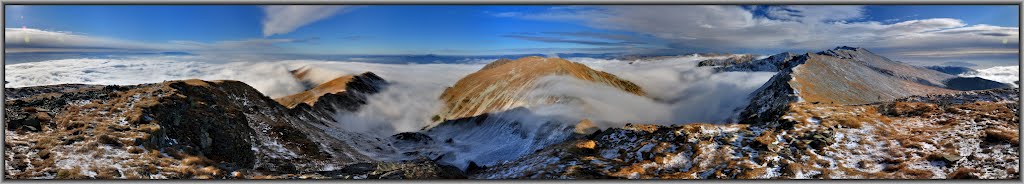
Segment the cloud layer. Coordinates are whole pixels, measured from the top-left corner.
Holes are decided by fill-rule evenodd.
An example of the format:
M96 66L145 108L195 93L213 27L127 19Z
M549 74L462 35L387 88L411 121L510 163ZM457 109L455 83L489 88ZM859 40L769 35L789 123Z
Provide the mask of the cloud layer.
M278 44L288 43L305 42L313 39L291 39L283 38L269 39L261 38L238 40L228 40L212 42L185 41L149 42L143 42L65 32L43 30L28 28L5 28L4 43L6 48L5 52L28 52L51 51L176 51L203 52L213 54L220 54L236 52L261 53L274 53L288 50Z
M650 35L669 41L668 47L678 50L689 50L734 51L739 50L810 51L822 50L841 45L865 47L897 59L925 59L922 57L961 57L998 55L1015 58L1019 37L1019 28L979 24L969 25L958 19L940 18L910 20L888 23L865 20L864 6L779 6L757 7L727 6L632 6L583 6L550 8L546 11L529 13L517 12L494 12L492 16L540 20L575 22L594 28L627 31Z
M356 112L338 115L344 127L366 131L378 131L384 134L406 131L415 131L427 125L443 104L438 98L444 89L463 77L483 67L485 63L461 64L384 64L340 61L288 60L272 62L208 62L207 56L151 56L109 59L68 59L5 65L5 87L17 87L71 83L100 84L134 84L196 78L208 80L240 80L272 98L300 92L303 88L302 81L295 80L288 71L302 67L315 67L316 82L322 82L347 74L356 74L371 71L393 83L382 92L369 97L369 103ZM585 58L567 58L598 70L606 71L638 84L654 99L635 96L614 88L566 77L545 77L531 94L541 100L549 96L569 97L578 100L573 104L529 106L529 108L544 115L559 115L577 119L588 118L605 127L615 127L632 122L672 124L694 122L720 122L731 116L731 111L746 104L746 96L770 77L772 73L715 73L708 69L695 67L695 62L706 58L694 56L686 56L632 64L628 61Z
M264 6L263 10L266 15L262 22L263 26L263 36L269 36L279 34L283 34L291 32L301 27L329 17L335 14L349 10L353 7L345 6L333 6L311 5L274 5L272 6Z

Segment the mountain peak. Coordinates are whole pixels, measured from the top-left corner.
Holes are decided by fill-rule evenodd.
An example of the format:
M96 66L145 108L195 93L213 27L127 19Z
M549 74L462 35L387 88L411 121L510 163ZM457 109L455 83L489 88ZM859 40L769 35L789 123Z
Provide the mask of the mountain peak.
M479 71L468 75L443 92L441 99L445 102L445 106L440 115L438 120L443 121L476 116L486 113L506 110L523 105L525 96L528 91L533 89L534 82L543 77L553 75L563 75L611 86L639 96L646 96L645 92L637 85L608 73L591 69L585 65L558 58L548 58L537 56L530 56L513 60L505 59L500 59L487 65Z
M332 94L345 92L352 88L357 88L357 86L378 86L373 88L379 88L378 84L383 83L383 79L371 72L365 72L358 75L347 75L338 77L325 83L319 84L311 89L298 93L287 96L274 99L277 102L289 108L292 108L300 104L314 105L321 97L327 94ZM301 72L303 75L305 72Z
M775 68L779 73L751 95L751 102L740 116L749 122L773 122L785 112L789 104L798 102L852 105L874 103L896 99L914 95L924 95L952 93L961 90L973 90L997 88L1003 86L997 83L987 82L982 79L965 79L936 71L892 60L872 53L866 49L846 46L841 46L834 49L784 58L775 56L790 56L786 52L762 60L782 64Z

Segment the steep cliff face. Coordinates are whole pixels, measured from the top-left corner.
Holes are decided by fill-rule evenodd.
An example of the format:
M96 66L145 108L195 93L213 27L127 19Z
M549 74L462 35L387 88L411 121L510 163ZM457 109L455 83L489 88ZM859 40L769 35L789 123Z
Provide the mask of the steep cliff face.
M611 74L591 69L585 65L556 58L527 57L514 60L499 60L487 65L480 70L467 76L460 80L453 86L445 90L441 96L445 106L441 111L436 120L441 121L472 117L491 112L497 112L526 105L525 94L532 89L535 82L542 77L553 75L563 75L611 86L636 95L642 96L646 94L639 86L628 81L620 79Z
M343 134L324 132L325 127L334 122L331 116L334 110L352 110L365 103L365 98L354 94L371 94L380 89L379 77L371 74L351 77L346 86L347 92L320 95L313 106L305 105L290 109L265 96L246 84L236 81L212 81L188 80L128 86L61 85L33 87L21 89L5 89L7 94L14 94L5 101L5 123L8 128L5 137L9 165L6 178L229 178L229 172L267 174L299 173L326 170L373 159L362 154L350 145L358 136L347 137ZM370 82L359 78L371 78Z
M305 91L287 96L273 99L278 103L287 107L292 114L299 115L307 114L316 119L321 125L326 126L336 122L335 117L336 113L341 112L352 112L357 111L360 106L367 103L367 96L381 91L388 86L388 82L371 72L366 72L359 75L349 75L341 76L329 81L316 85ZM296 78L303 79L302 73L297 73Z

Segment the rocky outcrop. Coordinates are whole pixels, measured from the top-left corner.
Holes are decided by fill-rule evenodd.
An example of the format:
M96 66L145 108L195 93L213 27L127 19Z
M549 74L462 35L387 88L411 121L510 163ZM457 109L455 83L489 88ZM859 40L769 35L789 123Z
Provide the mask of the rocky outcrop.
M287 107L292 114L297 115L309 114L321 121L314 121L318 122L325 126L330 123L337 122L334 118L335 114L342 111L353 112L357 110L361 106L367 103L367 96L382 91L389 83L372 72L366 72L359 75L352 75L342 76L316 86L308 90L295 94L274 99L278 103Z
M751 56L748 60L740 60L732 62L720 62L716 60L709 60L698 62L698 67L714 67L715 71L719 72L736 71L761 72L778 72L794 64L789 63L798 55L790 52L786 52L774 55L773 55L763 59L754 60Z
M970 68L969 67L955 66L926 66L925 68L933 70L952 75L960 75L965 74L963 75L977 74L978 71Z
M274 99L277 102L289 108L294 108L301 104L309 106L316 106L319 101L332 102L336 102L339 100L323 99L327 96L350 96L351 100L346 100L355 103L343 102L337 104L365 104L365 96L368 94L376 93L385 88L388 82L371 72L367 72L359 75L351 75L341 76L330 81L318 85L308 90L298 93ZM296 74L298 78L306 74L301 72ZM341 109L350 110L355 110L350 107L344 107Z
M230 178L232 172L266 175L309 172L375 160L362 154L350 145L358 136L349 137L343 132L324 132L326 124L333 123L332 116L335 110L353 110L366 103L363 95L375 93L381 89L381 78L369 73L351 77L342 93L322 94L312 106L303 104L290 109L265 96L246 84L236 81L212 81L188 80L127 86L56 85L4 90L16 94L5 101L5 117L5 126L11 127L5 136L6 154L14 156L5 160L11 163L32 163L22 167L7 167L6 178Z
M738 65L742 65L747 64L755 60L754 55L746 54L740 55L735 55L723 58L710 59L699 61L697 66L700 67L729 66Z

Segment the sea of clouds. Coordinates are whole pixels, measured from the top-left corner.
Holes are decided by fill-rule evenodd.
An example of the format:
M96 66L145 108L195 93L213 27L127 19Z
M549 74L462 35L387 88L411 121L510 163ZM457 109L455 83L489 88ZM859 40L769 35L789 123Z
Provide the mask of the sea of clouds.
M1019 71L1020 67L1019 65L1017 66L999 66L983 69L977 70L977 73L973 73L960 76L964 77L978 77L995 81L1003 83L1008 83L1015 87L1019 87L1020 75Z
M387 136L399 132L416 131L428 125L430 118L442 108L439 97L443 90L465 76L482 68L488 61L453 64L392 64L314 60L286 60L270 62L209 62L201 56L142 56L114 59L66 59L5 65L5 87L19 87L71 83L124 85L196 78L207 80L236 80L244 82L270 97L280 97L299 92L305 89L303 82L321 83L343 75L373 72L391 83L383 92L369 96L369 103L356 112L339 114L339 123L355 131L375 131ZM576 101L561 104L533 103L527 108L540 115L555 115L568 116L574 119L590 119L602 128L622 126L627 123L675 124L698 122L717 123L725 122L747 103L748 95L759 87L774 74L769 72L731 72L715 73L710 68L696 67L696 62L710 58L692 55L640 61L585 58L565 58L571 61L582 63L596 70L608 72L641 86L649 97L641 97L610 87L569 77L551 76L540 79L529 95L540 99L551 96L572 97ZM1006 66L979 70L978 77L1009 83L1019 80L1019 66ZM301 67L313 67L308 81L298 81L288 72Z
M455 139L453 145L436 145L429 148L394 148L432 150L447 156L441 161L464 168L469 161L489 165L523 155L566 138L565 129L582 119L589 119L601 128L620 127L628 123L660 124L709 123L728 123L738 110L746 105L750 94L773 76L772 72L729 72L715 73L710 68L696 67L696 62L710 58L693 55L639 61L586 58L565 58L571 61L582 63L596 70L608 72L638 85L648 94L645 98L609 86L565 76L547 76L536 81L533 89L526 94L524 109L499 113L487 120L492 126L442 128L428 134L439 139ZM368 103L355 112L342 112L337 115L339 131L349 131L383 138L401 132L416 132L432 123L430 119L439 112L443 104L439 97L444 90L465 76L478 70L491 60L460 63L456 64L395 64L315 60L282 60L270 62L212 62L200 56L147 56L107 59L65 59L5 65L5 87L19 87L70 83L120 85L148 83L195 78L207 80L236 80L244 82L269 97L279 97L303 91L306 83L318 84L346 75L373 72L391 83L382 92L369 96ZM1019 80L1019 65L978 70L975 76L1006 83ZM293 77L289 71L305 67L312 68L304 81ZM550 97L570 99L559 103L549 103Z
M19 87L70 83L127 85L196 78L207 80L236 80L244 82L270 97L281 97L304 90L303 82L291 77L289 71L302 67L314 67L308 78L312 84L324 82L343 75L373 72L392 83L383 92L370 96L369 103L355 113L341 115L342 123L354 129L379 130L389 133L418 130L426 125L431 117L442 107L438 97L443 91L464 76L481 69L488 61L472 62L468 64L391 64L313 60L286 60L271 62L230 62L224 63L208 62L200 56L141 56L115 59L66 59L5 65L5 87ZM713 73L710 69L695 67L695 62L708 58L697 56L682 56L673 58L634 62L630 61L587 58L566 58L569 60L582 63L597 70L608 72L640 85L651 98L637 96L609 87L568 77L551 76L541 79L532 94L538 96L568 96L578 98L582 104L572 105L561 104L530 106L540 113L561 113L593 120L603 127L618 126L627 122L669 124L693 122L721 122L730 115L731 111L744 105L746 95L764 83L773 73L755 73L739 72Z

